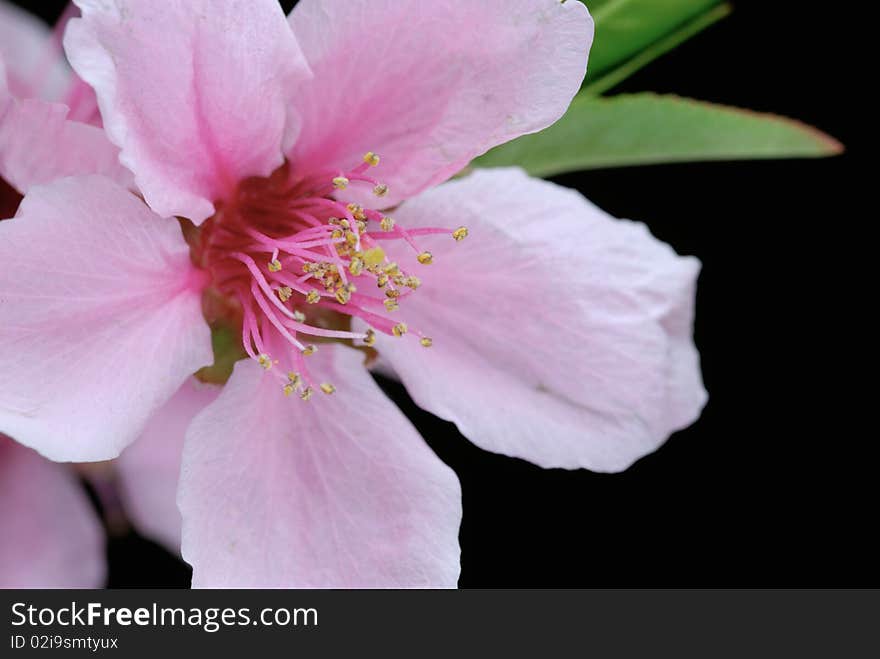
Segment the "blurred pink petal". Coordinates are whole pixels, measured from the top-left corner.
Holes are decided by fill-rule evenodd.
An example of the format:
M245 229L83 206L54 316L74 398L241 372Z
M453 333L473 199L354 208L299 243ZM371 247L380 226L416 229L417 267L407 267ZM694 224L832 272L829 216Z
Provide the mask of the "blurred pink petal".
M31 450L0 434L0 529L0 588L96 588L103 584L105 577L104 534L100 524L85 493L68 467L47 461Z
M431 334L434 346L425 350L417 342L381 337L376 349L389 361L419 406L456 423L463 434L484 449L528 460L541 466L619 471L664 442L670 433L695 421L706 399L692 336L694 289L700 265L694 257L678 257L671 248L653 238L644 225L610 217L575 192L527 176L520 169L481 170L464 179L446 184L409 201L396 215L407 227L439 223L468 225L471 234L461 245L449 240L432 247L436 264L424 270L422 287L405 302L405 321ZM415 259L402 249L391 253L402 266Z
M155 217L138 198L103 177L66 178L31 189L14 219L0 223L0 258L5 270L0 285L0 414L0 429L52 459L90 461L113 458L139 435L149 419L196 369L212 361L210 334L201 313L200 292L203 277L190 263L189 250L176 223Z
M383 157L376 174L390 186L387 207L449 177L490 147L549 126L564 113L584 77L594 26L583 3L554 0L484 0L480 2L425 2L421 0L301 0L289 18L315 77L295 95L295 105L303 121L300 137L290 157L298 171L312 172L343 167L371 149Z
M180 551L181 519L176 500L184 438L186 431L194 417L219 396L220 388L191 378L185 382L173 397L153 415L140 438L122 452L116 463L120 481L120 490L126 512L140 533L157 541L177 555Z
M72 83L74 76L59 47L53 47L53 33L43 21L16 5L0 0L0 60L6 61L8 83L13 95L22 98L38 98L51 101L61 101Z
M136 183L153 209L162 216L182 215L198 223L214 213L214 202L227 196L240 179L266 175L283 163L283 148L291 141L297 121L290 114L290 97L298 82L309 76L309 70L276 0L176 0L159 3L152 0L128 0L109 3L96 0L77 0L84 17L70 22L64 44L74 68L97 92L106 130L112 141L120 147L122 162L136 173Z
M83 123L68 120L68 106L36 99L19 99L12 95L4 74L4 61L0 58L0 175L21 193L26 193L31 186L52 181L57 178L76 175L102 174L125 186L131 186L132 174L119 163L118 150L107 138L102 129Z
M460 489L455 474L437 458L402 414L388 401L362 366L363 354L345 347L326 345L311 359L340 389L309 404L286 399L255 362L240 362L220 397L196 418L186 437L179 501L184 520L183 556L194 567L193 586L204 587L455 587L459 571L458 529L461 517Z

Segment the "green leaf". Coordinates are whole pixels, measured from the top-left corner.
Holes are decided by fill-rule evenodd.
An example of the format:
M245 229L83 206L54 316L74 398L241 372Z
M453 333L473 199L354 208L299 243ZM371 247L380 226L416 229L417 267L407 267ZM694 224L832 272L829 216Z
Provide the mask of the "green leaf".
M539 133L523 137L494 149L472 163L477 167L520 166L538 177L588 169L692 161L831 156L844 150L837 141L818 130L791 119L672 96L648 93L607 97L594 97L581 92L564 117L551 127Z
M668 35L676 31L683 25L723 2L723 0L582 0L590 10L596 24L596 33L590 57L587 83L598 78Z
M730 14L732 10L730 4L724 3L708 10L652 44L640 52L600 77L590 76L591 81L584 86L584 91L596 95L601 94L615 86L651 62Z
M221 323L217 322L211 325L212 348L214 355L214 363L199 370L196 375L201 381L216 384L225 384L231 375L236 362L247 356L242 347L240 333Z

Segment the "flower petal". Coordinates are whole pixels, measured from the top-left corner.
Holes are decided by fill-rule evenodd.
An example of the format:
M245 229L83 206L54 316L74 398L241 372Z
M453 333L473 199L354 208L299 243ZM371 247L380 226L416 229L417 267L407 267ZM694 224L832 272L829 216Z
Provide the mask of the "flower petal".
M0 59L6 63L10 89L15 96L23 98L41 98L47 100L60 100L71 83L72 73L60 50L60 44L53 42L52 33L46 24L36 16L10 3L0 0Z
M467 224L471 234L461 245L448 238L424 243L434 253L434 265L416 270L425 283L401 304L401 319L434 339L433 347L425 349L415 340L382 337L376 347L391 364L419 406L456 423L463 434L484 449L528 460L542 466L617 471L661 445L670 433L694 422L705 401L696 350L691 339L695 284L700 264L694 257L678 257L671 248L653 238L643 224L613 219L575 192L528 177L519 169L479 171L463 180L451 182L408 202L395 213L402 226ZM405 266L412 256L393 254Z
M331 397L319 392L310 403L283 397L277 380L251 361L239 362L219 399L194 421L187 435L178 503L183 515L183 556L194 567L193 586L206 587L455 587L459 571L458 529L461 517L460 490L455 474L436 457L402 414L386 399L361 364L362 354L345 347L326 345L314 358L314 371L334 380L339 390Z
M183 215L198 223L213 213L213 202L226 196L238 180L253 175L267 175L280 164L292 130L289 97L298 82L310 73L276 0L176 0L158 3L152 0L76 0L84 17L70 21L64 44L76 72L96 89L105 126L112 141L122 149L122 161L135 173L137 184L152 208L162 216Z
M102 174L125 186L132 186L132 174L119 163L119 150L111 143L100 128L67 119L69 111L66 105L34 99L18 99L13 96L4 75L4 63L0 60L0 175L21 192L26 193L31 186L51 181L57 178L76 175Z
M0 527L4 531L0 535L0 588L96 588L103 584L105 576L104 533L87 497L69 467L47 461L31 450L0 434Z
M173 553L180 553L181 519L176 500L185 434L193 418L218 397L221 388L192 379L187 380L166 405L153 415L140 438L125 450L115 462L120 478L120 491L127 514L139 532L161 543Z
M0 223L0 263L4 264L0 281L0 429L54 460L92 461L113 458L139 435L153 412L163 405L191 373L212 360L210 332L202 317L200 299L201 273L192 267L187 246L176 223L158 218L137 197L103 177L71 177L31 189L14 219Z
M449 177L491 147L552 124L564 113L584 77L593 31L593 23L583 3L554 0L483 0L479 2L426 2L420 0L300 0L289 19L315 76L296 96L296 106L303 120L301 134L291 157L296 168L312 172L356 165L367 150L380 153L382 160L375 175L391 187L386 200L391 205Z

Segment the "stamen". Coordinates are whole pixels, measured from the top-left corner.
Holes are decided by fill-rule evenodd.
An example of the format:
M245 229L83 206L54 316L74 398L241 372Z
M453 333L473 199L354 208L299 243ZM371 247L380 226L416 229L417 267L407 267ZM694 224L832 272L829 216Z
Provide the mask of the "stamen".
M432 347L433 343L433 340L429 337L423 337L420 339L420 343L422 346L427 348Z
M460 226L451 233L455 241L460 242L465 239L468 235L468 229L464 226Z
M418 262L423 265L429 265L433 263L433 255L429 252L425 251L425 252L420 253L417 257Z
M363 161L372 167L378 166L380 162L380 157L372 151L368 151L363 157Z
M320 388L324 393L329 395L334 393L336 391L336 387L330 383L320 383Z

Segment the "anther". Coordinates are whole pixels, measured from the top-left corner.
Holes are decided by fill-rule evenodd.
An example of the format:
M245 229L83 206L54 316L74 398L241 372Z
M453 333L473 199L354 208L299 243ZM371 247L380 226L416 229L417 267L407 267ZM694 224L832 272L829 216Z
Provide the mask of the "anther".
M377 287L381 288L386 286L389 280L389 276L387 274L383 273L377 276Z
M272 369L272 361L270 357L264 353L262 353L258 356L257 360L260 366L266 370Z
M375 153L369 150L363 157L363 161L373 167L377 166L380 161L380 157Z
M372 328L368 328L365 333L365 336L363 340L364 344L368 346L373 346L376 341L376 333Z
M346 189L349 183L349 179L343 176L338 176L333 179L332 182L335 188L342 190Z
M396 325L392 328L392 334L396 337L400 337L404 335L408 331L408 327L405 323L401 322Z
M280 261L276 258L269 262L267 266L269 271L274 273L278 272L282 269L282 265Z
M312 344L308 344L302 351L302 355L307 356L311 356L317 352L317 347Z
M300 394L300 398L304 401L308 401L312 396L314 390L310 387L306 387Z
M433 263L433 255L429 252L425 251L425 252L420 253L417 257L418 262L423 265L428 265Z
M346 288L339 288L335 293L335 297L338 302L343 305L347 304L350 300L351 294Z
M373 189L373 193L378 197L383 197L387 195L389 189L386 184L377 184Z
M293 292L291 288L287 286L284 286L278 289L278 296L282 302L288 301L291 297Z
M433 340L429 337L424 337L420 339L420 343L422 346L427 348L432 347L433 343Z
M451 233L455 241L459 242L465 239L468 235L468 229L464 226L460 226Z
M399 304L396 299L390 298L383 301L383 303L387 311L391 312L395 311L399 309Z
M382 230L386 232L390 231L394 228L395 222L393 218L388 216L384 216L380 222L380 226Z
M317 304L320 300L320 294L317 290L313 289L307 293L306 299L309 304Z
M329 395L334 393L336 391L336 387L330 383L320 383L320 388L324 393Z

